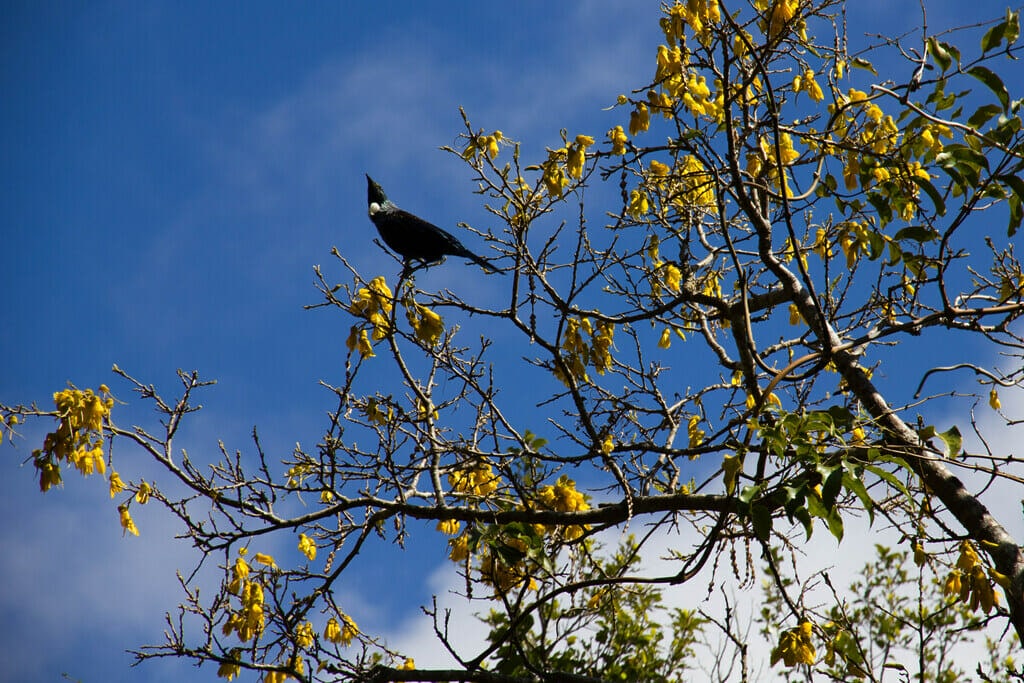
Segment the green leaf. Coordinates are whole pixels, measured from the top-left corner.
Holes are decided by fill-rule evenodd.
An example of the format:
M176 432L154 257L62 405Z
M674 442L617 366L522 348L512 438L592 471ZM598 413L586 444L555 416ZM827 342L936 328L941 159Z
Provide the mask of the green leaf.
M842 466L835 466L824 480L822 488L822 501L826 508L834 511L837 498L841 490L844 477L844 471ZM823 469L819 467L819 472L824 473Z
M944 73L952 64L952 58L947 45L933 37L927 39L927 47L928 53L934 57L937 64Z
M1007 231L1008 237L1013 237L1024 219L1024 201L1019 195L1015 194L1009 198L1010 217Z
M998 46L1001 43L1009 23L1005 21L994 26L987 31L982 38L981 43L981 49L983 53Z
M993 177L997 182L1002 183L1011 191L1008 198L1009 220L1007 231L1008 237L1013 237L1022 223L1022 219L1024 219L1024 180L1020 175L1014 174L1001 174Z
M893 238L898 241L906 239L912 240L921 243L925 243L933 241L939 238L939 233L935 230L927 226L921 225L915 225L900 229Z
M867 194L867 199L875 209L879 217L881 226L884 226L890 222L892 218L892 207L890 202L887 198L876 192Z
M844 524L841 516L837 510L833 509L830 514L826 519L829 530L838 541L842 540L844 533Z
M945 215L946 207L943 199L941 195L931 182L930 180L912 175L911 179L919 188L923 189L932 201L935 206L936 215L941 216Z
M910 494L904 484L894 475L890 472L882 468L872 465L866 465L865 469L895 488L906 497L909 498Z
M1004 183L1009 186L1015 195L1024 201L1024 180L1018 175L998 175L994 178L1000 182Z
M962 449L962 436L958 429L955 425L944 432L939 433L937 436L946 444L948 457L953 458L957 457L960 453Z
M995 104L987 104L978 108L972 116L968 119L967 123L976 130L980 130L991 118L1001 113L1003 108Z
M978 65L968 69L967 73L979 80L995 93L1003 107L1004 111L1008 110L1009 104L1009 94L1001 79L992 71L986 67Z
M870 61L859 57L851 60L851 66L857 68L866 70L872 73L873 75L878 76L877 72Z
M763 542L767 542L769 540L772 527L772 518L771 513L766 506L759 504L751 505L751 520L754 532L757 538Z
M843 484L845 488L855 494L868 514L869 518L869 524L873 523L874 513L874 502L860 478L846 471L843 476Z
M1007 27L1004 34L1008 49L1016 42L1020 35L1019 12L1013 12L1007 7L1006 14L1006 21Z
M761 491L761 486L744 486L741 490L738 499L743 503L749 506L754 499Z
M847 408L844 406L834 405L829 407L828 412L836 426L846 431L853 422L853 413Z

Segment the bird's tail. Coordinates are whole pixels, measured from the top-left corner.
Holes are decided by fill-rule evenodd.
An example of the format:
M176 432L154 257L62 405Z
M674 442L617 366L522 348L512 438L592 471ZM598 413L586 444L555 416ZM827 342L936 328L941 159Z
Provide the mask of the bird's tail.
M486 271L490 273L496 273L500 271L486 259L475 254L467 250L463 256L467 257L482 267Z

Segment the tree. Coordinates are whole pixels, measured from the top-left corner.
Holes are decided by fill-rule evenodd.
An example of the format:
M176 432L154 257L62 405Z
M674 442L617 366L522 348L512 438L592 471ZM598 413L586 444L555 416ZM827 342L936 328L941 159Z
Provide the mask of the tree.
M742 666L715 669L721 680L747 672L735 615L675 610L663 628L656 611L666 590L748 580L762 558L778 609L768 615L772 665L876 678L864 616L848 619L840 595L828 610L809 603L807 585L793 580L802 540L822 526L838 540L857 513L891 529L922 564L941 572L948 601L1024 634L1024 552L989 509L988 481L1021 479L1019 460L984 447L967 452L960 427L928 424L937 406L956 405L963 429L982 432L975 407L1002 414L999 393L1021 386L1023 341L1014 324L1024 311L1024 274L1011 242L1024 216L1024 143L1019 106L997 71L1018 53L1019 17L1013 11L984 25L977 50L968 31L916 32L862 46L845 34L840 0L693 0L664 7L652 81L614 100L622 119L599 145L592 135L561 133L562 144L535 158L505 135L466 124L461 146L444 148L470 165L482 200L503 228L486 233L489 260L504 268L505 306L485 308L467 291L423 291L406 270L396 279L361 274L339 252L333 273L316 270L324 306L351 320L344 374L327 383L336 403L315 449L298 448L281 462L263 452L255 431L251 455L224 451L217 462L196 463L173 446L207 381L181 372L182 390L173 400L115 366L114 372L161 414L159 427L120 427L111 390L66 389L54 395L55 408L0 406L9 434L25 419L54 419L57 425L33 456L42 491L62 482L64 468L107 476L126 532L136 533L133 505L160 504L181 522L203 561L218 563L224 576L213 595L183 577L184 600L163 644L141 648L138 658L173 656L214 663L225 679L253 669L266 680L674 680L710 623L740 651ZM347 568L369 543L426 533L431 525L465 575L465 592L491 606L489 647L466 653L434 609L437 637L459 662L457 670L426 670L360 629L335 596ZM926 367L912 383L885 380L912 343L946 343L968 337L983 351L954 365ZM116 473L110 445L127 441L164 467L175 483L160 487ZM686 526L696 541L673 547L669 570L651 570L637 560L654 540ZM293 534L300 554L286 562L259 549L270 534ZM639 539L607 554L601 532L642 528ZM528 375L536 393L523 398L502 391L512 374ZM875 63L900 59L880 77ZM962 384L973 372L981 392Z

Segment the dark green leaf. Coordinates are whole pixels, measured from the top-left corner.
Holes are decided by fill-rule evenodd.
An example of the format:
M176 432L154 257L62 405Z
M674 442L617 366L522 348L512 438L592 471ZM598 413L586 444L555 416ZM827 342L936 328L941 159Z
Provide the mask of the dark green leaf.
M833 536L839 541L842 540L844 533L844 526L842 518L837 509L833 509L826 519L828 527Z
M845 429L851 425L853 421L853 414L847 407L835 405L828 408L828 412L836 426Z
M761 487L759 486L743 486L738 497L741 502L749 505L754 498L760 493Z
M998 105L992 104L980 106L968 120L968 125L977 130L979 130L993 117L1001 113L1004 109Z
M1015 194L1009 198L1008 204L1010 211L1010 216L1007 231L1008 237L1013 237L1020 226L1024 217L1024 202L1019 195Z
M771 513L766 506L760 504L756 504L751 507L751 519L754 532L757 538L763 542L767 542L769 540L772 527L772 520Z
M889 199L878 193L871 193L866 196L868 200L872 205L878 214L882 227L892 220L892 209Z
M941 195L931 182L930 180L916 176L911 176L912 181L926 193L932 201L935 207L936 215L943 216L946 210L944 201Z
M925 243L933 241L939 238L939 233L935 230L927 226L921 225L913 225L899 230L895 235L894 239L898 241L908 239L921 243Z
M978 65L969 69L967 73L979 80L995 93L1003 107L1004 111L1008 109L1009 105L1009 94L1001 79L991 70L983 66Z
M1024 179L1017 175L998 175L994 178L1000 182L1004 183L1009 186L1017 197L1024 200Z
M990 28L984 35L981 41L981 49L983 53L998 46L1001 43L1007 28L1007 22L1005 21Z
M1024 217L1024 180L1019 175L1007 174L996 176L996 180L1003 183L1009 187L1012 192L1008 202L1009 207L1010 219L1008 229L1008 236L1013 237L1020 226Z
M874 502L871 498L864 484L859 477L847 472L843 477L843 483L846 489L853 492L858 498L869 515L869 523L873 523L874 511Z
M844 477L844 469L840 466L836 466L833 470L825 479L822 488L822 501L827 509L834 510L837 498L841 490Z

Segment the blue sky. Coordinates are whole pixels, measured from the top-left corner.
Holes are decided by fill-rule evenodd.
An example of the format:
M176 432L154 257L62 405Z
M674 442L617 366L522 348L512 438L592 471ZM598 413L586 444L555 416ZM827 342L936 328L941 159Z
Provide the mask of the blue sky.
M0 341L0 401L50 403L50 395L70 380L82 388L107 382L124 401L134 398L109 371L113 363L173 395L178 367L219 380L179 445L202 458L222 438L229 449L245 448L255 423L269 451L288 452L297 441L315 442L331 401L316 381L338 376L349 322L336 313L302 310L317 299L311 266L322 263L341 282L349 279L329 254L334 245L365 274L395 274L394 261L371 242L376 235L366 216L364 172L370 172L399 204L448 227L461 220L486 227L488 219L459 160L438 150L461 132L460 104L479 128L500 128L536 157L545 145L559 145L559 127L600 136L620 118L604 110L620 91L649 80L659 34L655 2L517 3L7 2L0 11L0 219L4 227L0 266L5 322ZM150 680L177 680L183 665L161 662L129 670L125 649L160 639L162 613L178 604L175 567L189 568L187 547L166 541L176 531L160 514L137 513L142 537L123 540L103 483L68 473L65 489L40 496L31 465L19 467L42 435L30 427L15 451L4 445L0 489L3 640L0 668L15 680ZM415 546L399 556L391 546L372 551L349 597L367 615L361 625L415 641L410 615L444 586L447 568L438 552ZM1003 12L1002 2L931 2L930 22L952 24ZM863 25L914 21L916 3L852 3ZM453 261L420 277L420 287L451 287L480 274ZM114 413L121 425L152 419L148 408L135 401ZM498 296L498 284L474 281L481 297ZM197 681L215 678L210 667L187 675ZM118 468L135 473L125 448ZM392 566L375 573L376 560Z

